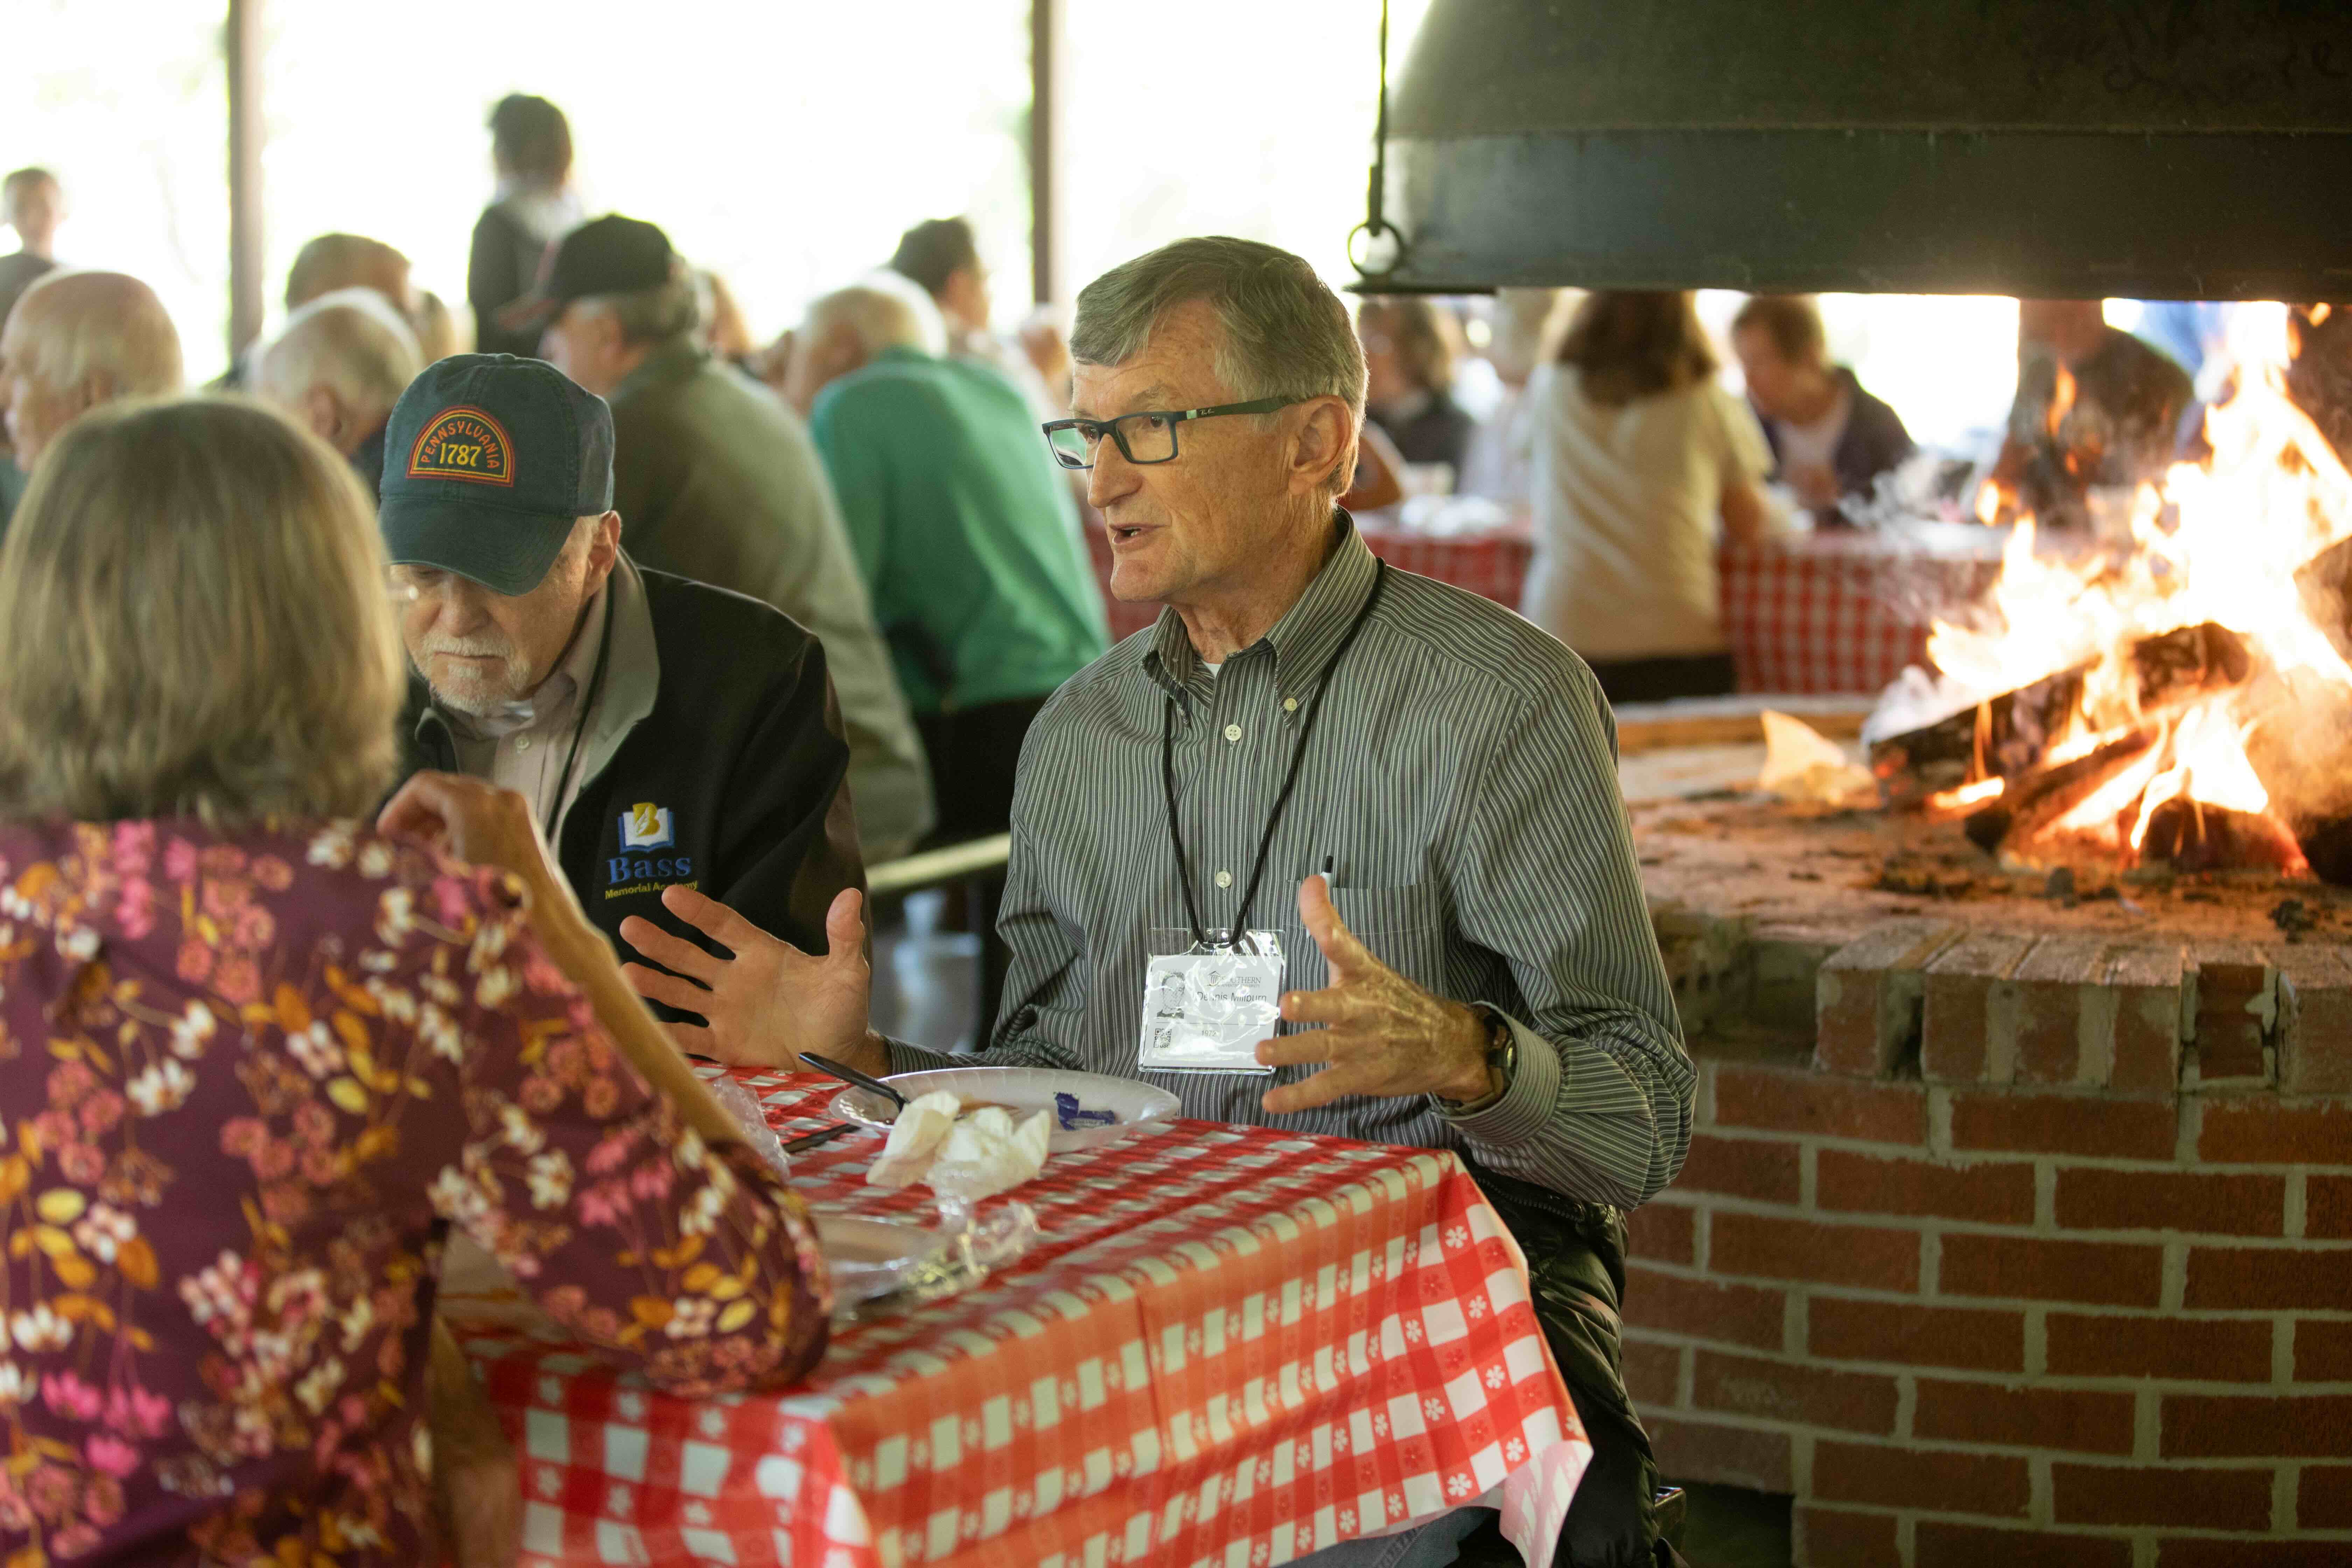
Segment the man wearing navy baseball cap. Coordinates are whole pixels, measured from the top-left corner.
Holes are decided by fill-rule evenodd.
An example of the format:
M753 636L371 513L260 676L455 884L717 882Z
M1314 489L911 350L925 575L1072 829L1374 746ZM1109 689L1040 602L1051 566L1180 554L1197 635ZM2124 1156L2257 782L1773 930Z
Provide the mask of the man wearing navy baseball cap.
M687 935L660 900L674 886L718 898L820 950L834 897L864 879L847 780L848 755L821 644L785 616L747 596L638 567L620 548L622 519L613 509L613 424L607 405L546 363L504 355L459 355L433 364L403 394L389 420L380 515L404 639L415 674L404 726L410 770L436 768L481 776L526 796L590 919L617 942L621 921L635 913Z

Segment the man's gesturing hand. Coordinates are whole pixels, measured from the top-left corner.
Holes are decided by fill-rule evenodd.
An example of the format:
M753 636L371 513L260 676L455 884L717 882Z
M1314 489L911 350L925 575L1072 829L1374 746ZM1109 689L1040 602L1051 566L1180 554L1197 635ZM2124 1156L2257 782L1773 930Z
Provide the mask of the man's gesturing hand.
M1456 1100L1477 1100L1491 1091L1491 1076L1486 1065L1486 1029L1478 1015L1466 1006L1433 996L1380 962L1337 917L1325 878L1313 876L1302 883L1297 900L1302 920L1325 956L1332 984L1322 992L1285 994L1280 1011L1289 1022L1326 1026L1269 1039L1257 1047L1257 1060L1272 1066L1328 1063L1327 1069L1265 1094L1261 1107L1270 1114L1296 1113L1349 1095L1399 1097L1428 1093Z
M732 957L720 957L637 916L623 921L619 934L638 952L677 973L667 975L635 962L624 966L623 973L644 997L705 1017L708 1026L671 1025L671 1031L682 1048L730 1065L800 1068L799 1052L810 1049L857 1060L867 1034L869 972L864 951L861 893L845 889L826 912L827 955L814 958L762 931L724 904L685 887L671 886L661 896L667 910L729 951Z

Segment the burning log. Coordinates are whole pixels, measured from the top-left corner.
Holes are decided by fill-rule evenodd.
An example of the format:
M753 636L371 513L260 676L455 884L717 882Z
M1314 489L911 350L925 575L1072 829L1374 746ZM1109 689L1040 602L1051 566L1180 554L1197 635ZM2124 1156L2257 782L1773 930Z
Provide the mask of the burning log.
M2149 815L2147 836L2140 847L2145 860L2167 862L2181 872L2225 869L2263 869L2296 875L2309 868L2293 834L2272 815L2236 811L2180 795L2159 803Z
M2151 724L2070 761L2032 770L2009 782L1999 798L1969 816L1963 829L1969 840L1988 853L1996 853L2013 834L2021 840L2032 838L2042 826L2068 813L2113 771L2143 752L2160 737L2160 730Z
M2090 664L2063 670L1920 728L1878 742L1870 748L1869 763L1889 805L1909 805L1984 778L2020 779L2040 768L2081 708ZM2200 696L2245 681L2252 670L2252 655L2242 637L2209 621L2136 640L2126 649L2143 716L2155 716Z

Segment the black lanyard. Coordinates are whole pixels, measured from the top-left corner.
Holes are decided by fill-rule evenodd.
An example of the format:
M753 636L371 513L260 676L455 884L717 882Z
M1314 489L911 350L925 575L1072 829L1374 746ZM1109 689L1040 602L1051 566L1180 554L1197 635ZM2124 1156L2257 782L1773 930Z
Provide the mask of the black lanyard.
M558 822L563 810L565 795L579 754L585 729L602 690L612 644L614 592L610 574L604 589L605 604L600 645L569 748L545 825L545 836L551 848L554 844Z
M1384 584L1386 562L1377 561L1374 585L1318 678L1302 721L1286 777L1261 837L1254 867L1247 880L1231 931L1234 943L1247 942L1249 911L1266 866L1271 841L1291 799L1324 696L1333 674L1351 647L1378 602ZM1172 693L1166 697L1162 742L1162 768L1169 830L1193 940L1198 947L1208 944L1179 826L1172 753L1176 700Z

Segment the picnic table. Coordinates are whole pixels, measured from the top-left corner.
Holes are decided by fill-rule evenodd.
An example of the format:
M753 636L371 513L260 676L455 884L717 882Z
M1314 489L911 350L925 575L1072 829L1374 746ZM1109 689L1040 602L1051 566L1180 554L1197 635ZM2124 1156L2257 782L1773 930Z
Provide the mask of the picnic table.
M1530 1561L1547 1562L1591 1450L1533 1315L1519 1250L1454 1155L1184 1120L1119 1144L1058 1155L1015 1196L1036 1210L1037 1247L963 1295L841 1326L813 1379L790 1393L679 1400L614 1369L495 1286L445 1290L441 1306L474 1363L520 1459L525 1563L680 1563L845 1568L919 1563L969 1568L1136 1563L1270 1565L1484 1500ZM793 1184L819 1212L930 1221L930 1194L864 1185L879 1139L861 1132L794 1158ZM786 1138L829 1123L830 1079L737 1071Z

